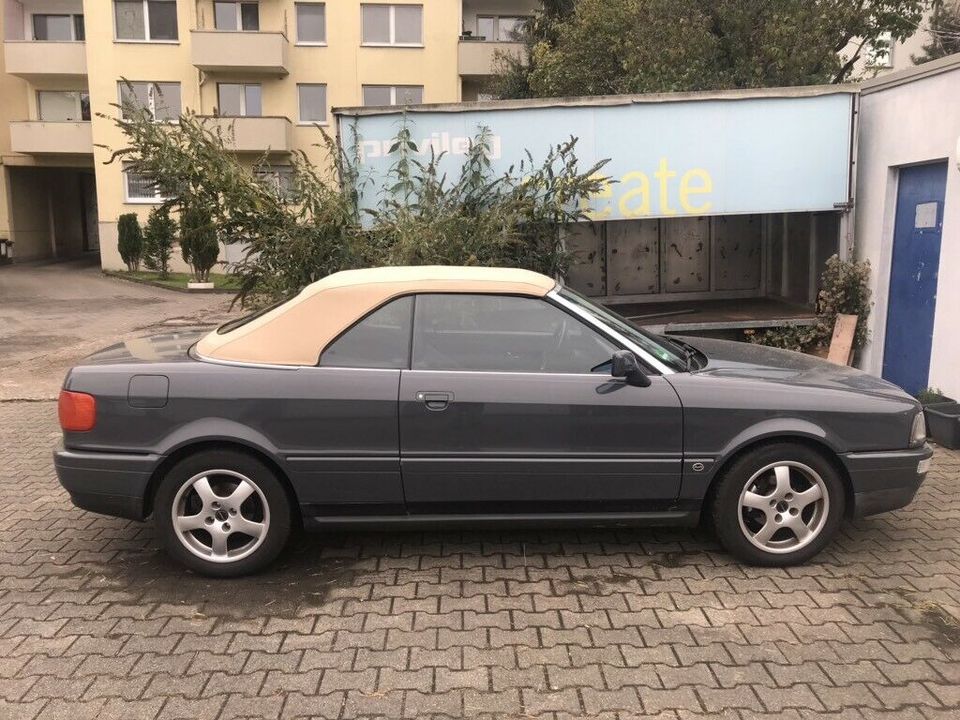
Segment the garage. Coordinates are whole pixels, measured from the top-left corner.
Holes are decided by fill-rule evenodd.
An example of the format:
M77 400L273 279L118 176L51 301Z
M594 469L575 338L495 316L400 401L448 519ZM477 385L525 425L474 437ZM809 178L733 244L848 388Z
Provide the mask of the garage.
M589 220L570 228L565 242L576 258L567 283L650 326L673 332L720 332L812 322L819 278L826 259L835 253L847 254L851 245L853 134L857 90L847 85L756 90L430 105L407 108L349 108L336 110L341 141L356 146L363 170L372 179L363 200L373 204L392 160L389 150L400 123L406 121L421 156L444 153L439 166L453 172L481 127L489 130L491 171L504 172L530 153L535 160L545 155L550 146L577 137L576 153L582 168L607 159L602 172L608 179L586 208Z

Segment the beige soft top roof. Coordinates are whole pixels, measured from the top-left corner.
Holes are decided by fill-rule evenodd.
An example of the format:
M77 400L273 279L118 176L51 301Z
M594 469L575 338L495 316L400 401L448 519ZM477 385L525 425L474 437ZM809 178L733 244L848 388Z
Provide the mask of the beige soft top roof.
M223 335L215 331L202 338L195 349L201 357L229 361L293 365L315 365L326 346L359 319L389 300L401 295L419 292L462 293L496 293L542 297L555 287L555 281L548 277L528 270L481 267L413 266L352 270L335 273L306 287L295 298Z

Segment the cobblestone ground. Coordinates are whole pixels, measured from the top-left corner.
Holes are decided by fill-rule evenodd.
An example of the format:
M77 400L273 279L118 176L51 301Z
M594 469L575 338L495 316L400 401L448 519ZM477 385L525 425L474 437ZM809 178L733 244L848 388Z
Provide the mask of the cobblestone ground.
M522 533L338 534L301 537L272 572L240 581L210 581L184 573L157 551L149 526L87 514L72 507L53 474L49 453L58 436L54 403L0 403L0 718L166 718L299 717L698 718L958 718L960 703L960 455L940 451L916 502L904 511L851 524L815 564L786 571L749 569L736 565L706 536L690 531L559 531Z

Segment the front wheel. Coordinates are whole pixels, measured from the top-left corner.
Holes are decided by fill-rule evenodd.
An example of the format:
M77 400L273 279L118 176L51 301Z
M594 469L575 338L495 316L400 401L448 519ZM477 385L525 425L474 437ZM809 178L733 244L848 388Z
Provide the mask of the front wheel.
M719 481L712 509L714 526L721 544L738 559L751 565L770 566L790 566L805 562L821 551L837 532L844 513L845 496L843 482L834 466L818 452L804 445L792 443L778 443L762 447L741 457L730 466Z
M291 530L291 506L284 488L272 470L254 457L230 450L203 451L181 460L163 478L154 502L154 521L159 537L169 554L189 568L201 574L219 577L234 577L258 571L275 559L286 543Z

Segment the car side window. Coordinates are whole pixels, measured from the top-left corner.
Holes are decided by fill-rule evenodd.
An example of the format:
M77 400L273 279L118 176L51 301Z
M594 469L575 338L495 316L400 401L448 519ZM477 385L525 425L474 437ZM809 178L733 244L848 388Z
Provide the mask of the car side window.
M423 370L452 370L551 373L589 373L595 367L609 360L618 347L578 319L543 299L517 296L452 294L426 294L417 296L414 329L412 368Z
M413 296L406 296L391 301L369 314L342 334L322 351L319 361L320 366L367 368L387 368L400 369L408 367L413 307Z

